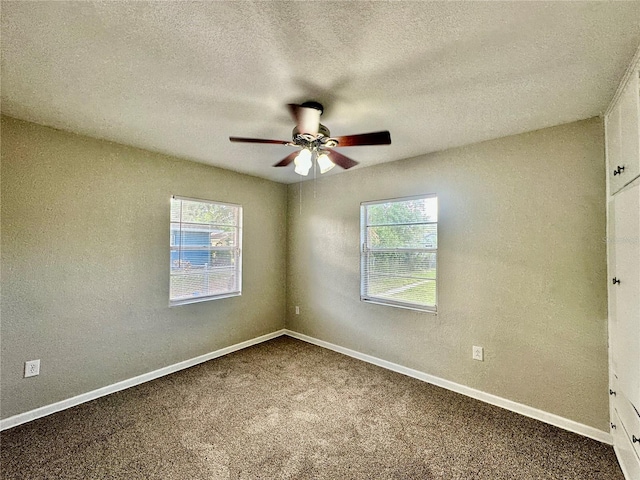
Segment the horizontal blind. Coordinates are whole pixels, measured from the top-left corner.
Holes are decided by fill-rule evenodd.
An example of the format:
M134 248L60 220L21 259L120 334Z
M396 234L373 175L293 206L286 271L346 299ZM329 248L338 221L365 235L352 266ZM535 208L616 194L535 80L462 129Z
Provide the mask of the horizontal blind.
M417 197L363 203L361 210L362 246L361 257L361 298L365 300L430 311L436 310L437 255L437 197L433 195Z
M242 206L201 200L172 197L171 202L170 233L170 304L175 305L241 294L242 234Z

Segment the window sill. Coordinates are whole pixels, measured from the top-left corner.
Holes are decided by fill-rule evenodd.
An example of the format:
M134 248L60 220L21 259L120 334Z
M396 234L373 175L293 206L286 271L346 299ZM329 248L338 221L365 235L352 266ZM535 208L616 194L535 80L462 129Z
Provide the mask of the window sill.
M233 292L225 294L210 296L189 298L177 300L173 300L169 302L169 307L181 306L182 305L205 302L214 300L227 298L241 296L243 292Z
M422 306L397 302L381 299L366 297L361 297L361 301L368 303L376 304L409 310L411 310L434 315L437 315L437 306L430 307L428 306Z

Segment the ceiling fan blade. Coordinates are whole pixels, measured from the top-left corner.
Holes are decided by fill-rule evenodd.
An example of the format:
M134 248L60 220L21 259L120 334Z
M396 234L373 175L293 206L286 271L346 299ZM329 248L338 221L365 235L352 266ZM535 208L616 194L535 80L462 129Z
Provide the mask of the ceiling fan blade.
M283 167L287 166L292 162L293 162L296 157L299 153L299 152L300 151L296 150L279 162L273 165L275 167Z
M344 169L348 169L357 165L360 163L340 153L335 150L331 150L330 152L327 152L331 160L334 163Z
M318 132L322 111L315 108L294 104L288 104L289 109L292 116L296 123L298 131L301 134L307 133L316 136Z
M390 131L379 131L369 133L336 137L339 147L354 146L379 145L387 145L391 144Z
M239 137L228 137L231 142L258 143L265 144L277 144L286 145L290 143L289 141L280 140L262 139L251 138Z

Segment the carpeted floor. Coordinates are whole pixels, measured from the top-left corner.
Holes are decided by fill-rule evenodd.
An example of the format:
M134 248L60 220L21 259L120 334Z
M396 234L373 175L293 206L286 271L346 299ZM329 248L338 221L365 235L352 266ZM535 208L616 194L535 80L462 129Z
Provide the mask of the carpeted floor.
M171 375L2 432L0 464L2 479L168 479L172 480L281 478L310 479L552 479L624 479L611 447L522 416L295 339L281 337Z

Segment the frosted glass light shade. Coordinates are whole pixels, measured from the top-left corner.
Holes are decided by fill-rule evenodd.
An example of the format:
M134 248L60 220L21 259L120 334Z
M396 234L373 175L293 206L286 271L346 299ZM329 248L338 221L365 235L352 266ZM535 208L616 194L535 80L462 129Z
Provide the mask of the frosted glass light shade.
M330 159L328 155L325 153L321 153L323 154L318 155L317 160L318 165L320 168L321 175L327 172L332 169L335 165Z
M303 176L307 176L312 165L311 159L312 155L311 151L305 148L301 150L301 151L295 159L294 161L295 167L294 171L298 174Z

